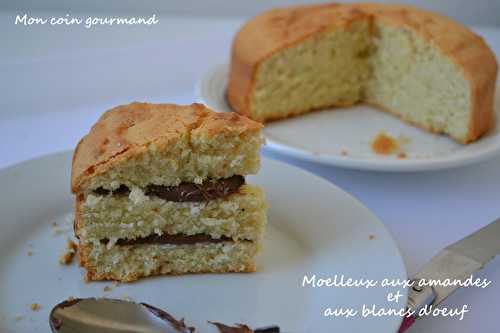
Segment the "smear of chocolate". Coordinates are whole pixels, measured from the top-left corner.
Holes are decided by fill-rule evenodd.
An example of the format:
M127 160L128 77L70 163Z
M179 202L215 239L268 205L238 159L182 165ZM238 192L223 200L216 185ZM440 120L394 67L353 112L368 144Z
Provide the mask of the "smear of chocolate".
M280 333L280 327L278 326L270 326L266 327L257 329L254 330L254 333Z
M235 175L226 179L208 180L201 184L187 183L182 183L177 186L148 185L145 190L145 195L158 197L167 201L178 202L203 202L226 197L231 194L236 193L245 182L244 176ZM100 195L107 195L110 193L113 195L127 195L130 193L130 189L126 185L121 185L118 189L111 191L101 188L94 190L94 193Z
M123 185L120 186L120 187L112 191L102 188L102 187L95 190L94 191L95 194L102 195L106 195L110 193L110 192L114 195L120 196L123 195L128 195L130 192L129 188L127 186Z
M247 325L241 324L236 324L236 326L230 326L217 322L213 322L209 321L209 323L210 323L217 327L220 333L280 333L280 328L277 326L271 326L263 328L259 328L254 330L250 329Z
M52 310L52 314L58 308L62 309L67 307L72 306L81 301L83 299L77 298L73 298L75 299L69 299L62 302L56 305L56 307ZM58 330L62 327L63 323L61 319L57 318L51 314L50 317L49 323L52 330Z
M178 320L165 311L145 303L139 303L143 306L157 317L170 324L172 328L176 330L176 332L181 333L191 333L195 332L195 328L186 326L184 319Z
M50 320L50 324L51 328L54 332L55 329L56 331L60 329L61 328L63 323L61 319L55 317L51 317Z
M217 180L208 180L202 184L184 183L177 186L171 186L149 185L146 190L146 195L153 195L168 201L183 202L203 202L225 197L238 191L245 181L243 176L236 175L229 178Z
M217 322L208 321L210 323L218 328L219 332L224 333L253 333L253 329L252 331L247 325L241 324L235 324L238 326L230 326Z

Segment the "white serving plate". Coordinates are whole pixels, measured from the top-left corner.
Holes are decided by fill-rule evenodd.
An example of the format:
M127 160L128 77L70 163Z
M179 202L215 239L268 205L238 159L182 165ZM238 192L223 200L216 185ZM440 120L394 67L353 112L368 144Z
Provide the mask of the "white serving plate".
M375 304L381 307L396 307L385 299L389 290L382 288L302 288L301 284L304 274L317 274L319 278L343 274L347 277L369 279L406 278L406 271L397 246L381 222L366 208L355 199L327 181L294 167L264 158L261 170L257 176L248 177L248 182L259 184L265 189L269 204L269 223L264 243L264 249L258 260L258 272L253 274L212 274L147 278L134 283L115 286L108 282L84 283L82 272L75 262L69 266L62 266L57 262L67 238L72 236L72 221L73 197L70 192L71 152L64 152L25 162L0 171L0 182L4 188L0 195L0 210L2 214L0 226L0 332L49 332L47 317L52 306L69 297L124 297L158 306L178 317L185 317L188 323L199 328L199 332L214 332L205 321L215 320L227 323L247 323L253 327L278 323L285 332L395 332L400 322L400 317L334 319L323 317L322 312L326 307L359 307L363 304ZM39 311L30 311L31 303L39 303ZM407 303L405 295L400 301L400 307ZM105 285L113 289L109 292L104 292Z
M364 105L313 112L304 115L266 124L264 131L268 149L300 159L348 168L381 171L418 171L442 169L461 166L485 160L500 154L500 138L499 127L500 115L496 118L497 124L491 132L476 142L468 145L460 145L446 136L432 134L407 124L388 114ZM232 112L231 108L224 97L227 85L228 66L224 64L213 67L199 81L196 88L198 99L216 111L223 112ZM395 155L385 156L374 153L371 148L371 141L381 130L395 138L404 137L408 142L401 146L407 156L403 160ZM496 114L500 113L500 94L497 90L495 105Z

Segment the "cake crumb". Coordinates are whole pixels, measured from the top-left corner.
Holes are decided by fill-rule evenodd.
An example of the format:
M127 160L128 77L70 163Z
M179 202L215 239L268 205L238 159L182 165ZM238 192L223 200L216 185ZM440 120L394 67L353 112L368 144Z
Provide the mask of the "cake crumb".
M37 303L33 303L30 305L30 309L33 311L38 311L40 309L40 305Z
M103 292L108 292L112 291L112 288L110 286L106 286L103 288Z
M122 297L123 300L127 301L131 301L131 298L126 294L125 293Z
M407 153L402 150L402 146L406 144L410 141L406 136L400 135L397 139L387 134L383 131L380 131L372 140L371 144L371 148L376 154L381 155L389 155L396 154L398 159L403 159L407 157Z
M33 254L32 250L28 250L27 254L28 256L32 256Z
M374 235L370 234L368 237L369 240L372 240L376 237Z
M347 156L348 155L348 151L344 149L342 149L340 153L342 156Z
M61 234L62 234L62 231L59 227L57 222L55 221L54 221L51 223L52 227L52 233L57 236Z
M399 150L399 144L397 140L391 136L387 135L384 131L380 131L375 137L372 141L371 146L372 150L377 154L382 155L389 155L394 153Z
M72 240L68 239L66 245L65 252L61 255L59 259L59 263L62 265L70 265L72 262L75 255L77 251L77 246Z
M397 158L400 159L405 159L407 158L407 154L404 152L400 152L399 154L398 152Z
M14 318L14 319L16 322L22 320L23 318L23 316L21 315L16 315Z

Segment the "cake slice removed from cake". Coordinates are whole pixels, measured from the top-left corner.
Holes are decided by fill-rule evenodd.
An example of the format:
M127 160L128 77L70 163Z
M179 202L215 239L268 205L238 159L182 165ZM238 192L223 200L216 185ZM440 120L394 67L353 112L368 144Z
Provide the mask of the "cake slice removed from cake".
M261 124L233 113L216 113L199 104L185 105L133 103L112 109L106 112L79 143L73 156L72 175L72 190L76 195L75 233L79 240L79 262L86 270L86 280L107 280L130 281L151 275L211 272L252 272L256 270L254 258L258 252L266 221L266 205L261 188L245 183L245 175L257 173L260 164L259 149L262 142Z

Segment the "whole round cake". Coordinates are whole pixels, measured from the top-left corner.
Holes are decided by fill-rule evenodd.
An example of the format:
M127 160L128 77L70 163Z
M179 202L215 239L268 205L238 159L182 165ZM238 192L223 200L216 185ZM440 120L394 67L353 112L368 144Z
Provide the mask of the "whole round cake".
M248 21L240 30L233 40L227 97L230 104L235 111L262 122L285 118L321 108L367 103L389 112L410 123L432 132L446 134L461 143L468 143L477 139L491 128L494 122L493 103L497 72L497 63L494 55L482 38L463 26L446 17L409 6L381 4L327 4L323 5L302 6L270 10Z

